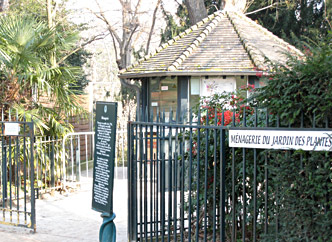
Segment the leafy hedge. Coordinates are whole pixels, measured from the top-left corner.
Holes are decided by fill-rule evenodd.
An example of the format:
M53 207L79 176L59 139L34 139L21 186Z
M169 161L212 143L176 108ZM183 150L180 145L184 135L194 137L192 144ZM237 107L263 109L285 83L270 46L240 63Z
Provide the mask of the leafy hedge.
M331 152L278 151L274 153L274 158L270 159L269 170L271 174L271 190L279 203L278 208L278 227L277 236L284 241L331 241L332 235L332 158ZM286 65L274 65L274 75L264 77L267 85L257 90L251 99L257 106L266 108L273 114L279 115L281 124L285 126L310 128L315 127L332 127L332 44L331 39L331 32L328 38L315 47L307 49L304 57L300 59L290 57ZM269 241L277 235L270 235L265 238Z
M257 218L256 234L258 241L331 241L332 235L332 157L331 152L316 152L272 150L257 150ZM212 125L230 125L243 126L243 115L246 114L246 126L266 126L266 109L270 115L269 126L276 126L279 119L281 126L290 127L332 127L332 70L332 49L329 40L316 47L309 49L304 57L300 59L290 57L286 65L274 65L273 75L261 77L268 85L256 91L246 100L242 100L244 91L251 91L251 86L232 94L218 94L201 100L195 111L201 124ZM193 144L186 154L186 159L192 158L192 165L193 173L191 179L192 192L188 195L185 206L186 211L195 211L196 217L191 221L194 229L198 218L200 232L203 228L205 223L203 216L207 217L208 225L212 224L214 212L213 205L220 212L220 179L219 175L220 163L220 135L215 140L213 131L208 133L202 128L196 130L191 136ZM231 149L226 147L226 241L231 240L232 222L232 216L235 211L237 221L235 231L235 239L240 239L243 232L243 181L242 149ZM254 167L253 160L254 154L252 149L246 149L246 204L247 210L245 228L245 237L250 240L253 235L253 213ZM265 194L266 186L264 173L268 169L268 212L265 214ZM232 179L232 160L234 160L235 199L236 205L233 212ZM212 237L212 228L208 226L208 238ZM266 217L268 222L267 231L264 225ZM199 142L201 149L196 149ZM260 107L258 111L253 106ZM224 110L224 117L220 114Z
M314 48L307 48L305 56L299 59L295 57L289 56L289 60L285 65L277 64L273 66L273 75L263 78L267 84L265 87L258 89L253 97L260 107L267 107L273 113L280 115L280 119L293 125L299 125L299 121L301 117L301 111L304 115L304 127L312 127L314 118L318 126L326 126L326 119L332 121L332 49L331 44L332 32L327 39Z

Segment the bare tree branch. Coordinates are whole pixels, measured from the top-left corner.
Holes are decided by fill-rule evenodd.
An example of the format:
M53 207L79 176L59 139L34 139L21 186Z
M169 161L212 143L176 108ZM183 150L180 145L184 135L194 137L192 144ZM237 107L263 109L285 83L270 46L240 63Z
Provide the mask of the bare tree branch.
M118 53L115 40L113 33L114 32L111 32L112 42L113 42L113 46L115 53L116 60L118 57Z
M89 39L85 42L81 44L75 49L73 50L68 54L61 59L58 63L59 66L62 63L69 57L73 54L75 53L87 45L92 43L93 42L97 40L103 39L109 35L110 34L102 35L104 34L101 34L94 36Z
M245 13L245 15L248 15L256 13L264 10L270 8L274 8L272 7L276 6L280 4L277 2L275 3L274 3L270 5L256 10L248 13Z
M246 5L243 12L244 13L247 11L254 2L254 0L249 0L251 1L247 0L246 3Z
M95 15L96 17L100 19L104 22L105 22L108 28L109 32L113 32L112 33L120 46L123 44L121 39L118 35L116 31L112 25L108 20L105 15L98 1L96 0L95 1L98 6L100 10L100 11L99 15L96 13L89 9L91 13Z
M138 27L138 25L137 23L134 27L134 28L131 32L129 36L127 42L126 40L125 50L127 50L129 46L130 42L131 44L132 37Z
M118 0L119 2L122 6L123 7L124 7L124 3L123 0Z
M181 5L181 3L177 0L174 1L179 5Z
M51 28L53 27L52 7L51 0L47 0L47 15L48 23L48 27Z
M132 47L134 39L141 34L144 30L141 26L139 21L142 14L149 14L149 12L141 8L144 1L140 0L118 0L122 7L121 11L122 13L122 17L121 30L116 28L114 24L113 19L107 17L107 13L102 8L99 0L95 0L100 12L94 12L90 10L96 17L104 22L112 38L115 53L116 57L116 63L120 71L130 65L130 60L132 56ZM155 27L157 19L158 8L160 7L162 0L155 0L156 5L152 17L152 26L147 28L148 35L149 35L147 46L147 51L152 41L153 31ZM130 88L136 92L137 103L140 104L141 86L137 83L132 80L120 79L120 80L122 87ZM149 28L151 32L148 32Z
M146 54L150 53L149 52L149 49L152 36L154 27L155 26L156 18L157 11L161 2L161 0L158 0L154 11L152 19L152 23L148 39L146 47Z
M136 21L136 17L139 9L140 8L141 0L138 0L137 4L135 8L135 13L134 11L133 19L132 20Z

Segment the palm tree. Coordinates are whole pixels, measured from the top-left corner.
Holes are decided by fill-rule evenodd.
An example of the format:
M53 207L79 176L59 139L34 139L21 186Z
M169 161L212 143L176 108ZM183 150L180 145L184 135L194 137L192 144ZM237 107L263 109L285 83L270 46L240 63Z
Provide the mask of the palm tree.
M54 63L54 58L61 59L76 43L76 34L59 32L55 28L50 29L45 22L39 21L31 17L13 16L7 16L0 16L0 98L1 108L6 112L13 107L22 119L24 114L28 120L33 120L41 133L46 131L50 134L65 132L69 127L64 123L65 115L70 115L82 111L77 101L77 97L71 88L75 83L75 76L80 70L77 68ZM40 102L41 97L47 100L49 105L46 105Z

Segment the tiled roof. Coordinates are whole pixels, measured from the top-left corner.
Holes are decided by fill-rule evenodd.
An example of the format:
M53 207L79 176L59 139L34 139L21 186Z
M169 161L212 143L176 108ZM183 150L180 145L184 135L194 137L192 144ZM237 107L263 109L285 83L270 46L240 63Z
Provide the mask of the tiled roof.
M224 75L228 74L249 75L255 75L257 69L266 70L265 59L273 61L285 62L287 58L284 53L289 52L296 55L303 55L300 51L295 48L276 36L241 13L228 11L218 11L207 17L157 49L157 50L126 69L120 72L120 77L125 78L134 78L147 76L166 75Z

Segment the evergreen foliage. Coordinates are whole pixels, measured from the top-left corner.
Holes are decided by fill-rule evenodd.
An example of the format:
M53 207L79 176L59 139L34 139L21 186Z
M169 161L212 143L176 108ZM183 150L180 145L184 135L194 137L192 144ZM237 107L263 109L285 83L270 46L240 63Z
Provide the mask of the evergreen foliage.
M294 45L303 51L303 42L317 42L326 37L328 32L332 27L331 23L332 17L332 2L322 0L288 1L280 1L276 2L268 0L259 0L252 3L247 11L248 13L257 10L264 8L271 4L275 5L247 16L257 22L277 36ZM162 37L161 42L163 43L174 37L186 29L190 27L187 10L182 2L178 8L175 17L168 14L164 11L164 14L167 25L165 29L161 34ZM220 0L204 0L208 14L212 14L214 12L222 5Z
M161 43L164 43L176 36L190 27L190 26L187 9L185 8L184 4L180 4L177 9L176 16L174 16L166 12L164 8L162 6L162 11L164 15L164 17L166 21L166 27L165 29L161 31Z
M329 10L329 5L323 0L305 0L301 1L279 1L275 7L270 8L248 15L252 19L259 22L263 26L279 37L303 50L302 41L308 42L313 41L318 41L325 37L329 29L330 29L328 20L330 19L327 14ZM269 5L271 1L262 0L258 1L254 1L250 8L249 7L248 12L263 8Z
M69 87L75 85L75 79L80 70L79 68L64 65L54 66L51 62L51 57L56 49L56 56L60 59L65 52L75 46L77 35L70 34L63 32L58 32L57 29L50 29L45 22L36 19L30 16L22 16L2 15L0 18L0 70L2 82L0 88L0 102L2 105L1 109L6 115L9 109L13 109L17 114L21 120L26 116L27 120L33 120L37 128L37 133L53 135L57 134L62 135L70 130L70 125L65 123L66 115L73 115L82 111L74 91ZM39 101L42 97L47 97L48 105Z
M61 36L62 40L66 36L75 36L74 42L72 47L68 49L62 49L60 55L65 55L74 48L78 47L78 40L77 36L79 32L85 30L86 28L85 24L78 25L71 22L66 18L69 13L67 9L66 11L65 5L68 0L58 1L57 14L54 15L54 19L56 32L62 33ZM10 0L10 10L5 14L14 15L29 16L39 21L47 22L48 16L47 17L46 1L42 2L33 0ZM83 67L87 63L87 59L92 55L84 49L81 49L69 56L61 65L64 66L69 66ZM77 73L76 80L75 84L71 84L71 88L77 91L81 91L85 88L89 81L83 71Z
M331 111L332 107L332 56L331 33L317 47L306 47L306 55L299 59L295 57L289 56L289 60L285 65L277 64L272 67L272 75L263 78L267 85L260 89L258 89L253 97L260 107L267 107L272 113L280 115L281 120L287 120L289 124L298 126L302 111L304 115L304 125L307 127L313 126L314 118L317 126L325 127L327 120L331 125L332 115Z
M298 151L279 151L272 154L269 160L269 170L271 177L271 196L275 196L279 204L276 208L278 212L278 223L274 222L274 229L277 225L279 229L265 237L268 242L277 237L285 241L329 241L332 237L332 205L331 201L332 187L332 178L331 173L332 159L331 152L322 152L314 151L310 152ZM267 108L272 114L278 115L282 126L315 128L331 127L332 89L332 73L331 69L332 63L332 53L331 32L326 39L317 46L307 49L305 57L298 59L290 57L286 65L277 64L273 68L273 75L265 78L267 83L265 87L258 89L251 99L259 106Z

